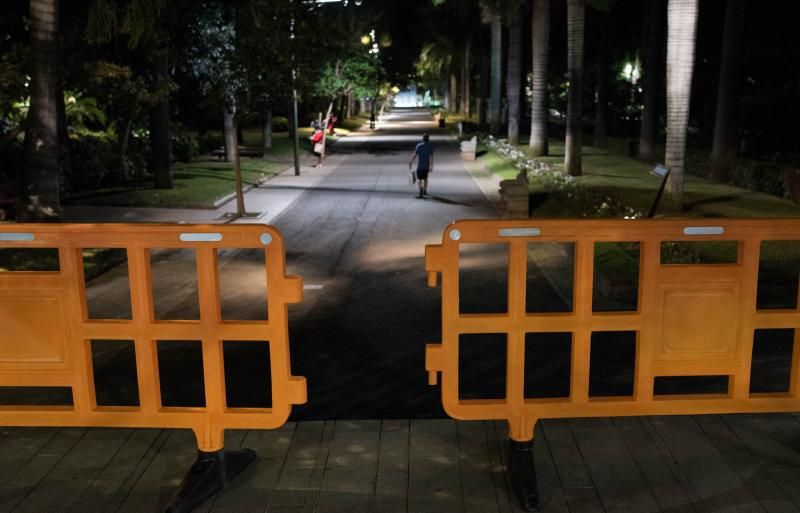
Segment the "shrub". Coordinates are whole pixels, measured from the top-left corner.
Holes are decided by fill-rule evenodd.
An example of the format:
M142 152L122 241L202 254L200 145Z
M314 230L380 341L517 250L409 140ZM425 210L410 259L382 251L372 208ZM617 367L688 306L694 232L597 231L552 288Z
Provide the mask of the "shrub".
M171 130L171 157L172 161L188 162L196 158L200 155L200 147L197 139L188 134L179 126L173 126Z
M780 197L784 197L787 191L785 187L783 175L785 165L781 165L777 163L748 160L740 159L735 163L731 172L731 182L735 186Z
M288 118L281 116L273 116L273 132L284 132L288 131Z
M218 149L224 145L224 141L222 136L218 134L208 133L202 135L197 138L198 148L200 154L206 154Z
M72 166L60 177L62 190L66 192L73 192L91 190L116 184L128 178L125 166L121 163L112 139L107 137L82 136L70 139L70 151Z

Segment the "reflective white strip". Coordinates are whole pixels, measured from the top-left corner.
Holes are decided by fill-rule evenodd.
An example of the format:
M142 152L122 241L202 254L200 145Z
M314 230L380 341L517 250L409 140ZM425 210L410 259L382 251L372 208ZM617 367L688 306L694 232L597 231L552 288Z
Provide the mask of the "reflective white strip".
M223 237L221 233L180 233L180 240L184 242L217 242L222 241Z
M724 227L685 227L683 231L684 235L720 235L724 233Z
M452 229L449 234L449 238L454 241L457 241L461 239L461 234L460 230L456 229Z
M307 284L303 286L304 291L305 290L322 290L325 286L321 284Z
M15 242L24 241L33 241L35 237L33 233L0 233L0 241L11 241Z
M260 237L260 242L264 245L269 245L272 241L273 240L272 236L268 233L263 233Z
M502 237L529 237L538 236L541 234L541 230L538 228L508 228L499 230L499 235Z

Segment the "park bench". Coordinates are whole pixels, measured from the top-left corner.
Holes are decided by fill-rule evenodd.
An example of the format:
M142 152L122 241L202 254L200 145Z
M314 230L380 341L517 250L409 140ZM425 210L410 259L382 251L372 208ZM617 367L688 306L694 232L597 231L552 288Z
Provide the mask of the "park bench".
M530 202L529 183L526 171L522 170L518 174L514 179L501 180L499 192L501 199L498 206L503 218L521 218L525 219L529 217L529 206Z
M261 158L264 156L264 152L263 148L240 146L239 149L239 156L242 157L257 158ZM212 155L216 157L221 160L226 158L226 152L224 147L216 150L212 151Z
M476 160L477 144L477 136L473 136L470 140L461 142L460 145L462 160L468 161L472 161Z

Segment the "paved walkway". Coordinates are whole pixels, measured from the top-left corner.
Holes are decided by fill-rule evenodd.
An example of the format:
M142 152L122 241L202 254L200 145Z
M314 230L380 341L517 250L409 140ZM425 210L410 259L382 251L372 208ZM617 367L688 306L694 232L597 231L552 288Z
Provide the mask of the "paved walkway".
M427 513L516 512L504 472L506 426L495 422L457 422L442 418L438 387L426 386L423 344L438 341L439 290L425 288L423 245L438 241L447 222L459 218L496 216L495 210L459 160L454 142L435 132L428 116L420 112L392 116L376 135L358 134L338 143L323 169L304 168L302 177L282 176L247 194L248 209L268 212L259 222L272 222L286 235L290 272L303 276L307 287L304 303L290 308L293 372L309 379L309 404L296 408L293 421L277 431L232 431L227 434L227 448L248 447L258 450L259 459L224 493L197 510L203 512ZM800 512L800 416L784 414L543 421L537 430L535 452L544 512ZM191 432L163 430L7 428L0 433L0 512L161 512L193 460L196 449ZM430 185L431 199L418 201L405 179L410 148L424 129L435 133L437 166ZM121 210L74 208L66 213L72 220L213 222L222 212L149 209L123 215ZM181 292L171 298L165 315L188 315L185 295L192 292L177 272L170 283ZM89 288L95 304L114 304L114 275ZM246 316L264 308L249 296L237 295L236 311ZM540 285L551 301L558 301L559 291L543 279ZM494 300L479 279L472 290ZM158 262L178 261L171 254ZM230 267L243 276L247 268Z

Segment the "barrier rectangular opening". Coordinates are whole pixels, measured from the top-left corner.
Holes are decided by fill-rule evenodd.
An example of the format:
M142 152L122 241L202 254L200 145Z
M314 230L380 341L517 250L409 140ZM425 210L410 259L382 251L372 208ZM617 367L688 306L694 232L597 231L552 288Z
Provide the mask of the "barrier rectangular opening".
M508 244L478 244L466 243L459 245L460 266L459 271L459 297L460 313L464 314L479 313L506 313L508 308L508 274L509 248Z
M638 307L640 262L640 244L636 242L596 242L594 246L594 264L592 310L596 312L637 311Z
M800 274L800 241L775 241L763 241L760 248L758 276L757 308L761 310L778 309L796 310L798 306L798 278Z
M562 333L525 333L525 366L524 395L526 399L565 398L570 397L572 350L572 333L566 332Z
M728 375L721 375L719 376L663 376L655 377L653 392L654 396L680 396L703 395L714 395L719 396L728 395L730 380Z
M74 403L73 400L73 392L71 387L52 387L42 386L28 387L0 386L0 406L53 406L72 407Z
M202 346L200 341L157 341L157 347L158 369L162 407L205 407L205 393Z
M729 265L738 263L738 253L739 243L735 241L663 241L661 245L661 265Z
M789 392L791 382L795 340L795 329L757 329L755 332L751 365L750 394L767 393L776 393Z
M589 397L631 397L634 393L634 382L636 361L637 339L637 333L633 331L606 331L592 333L590 355Z
M60 266L58 250L53 248L0 248L0 272L59 272Z
M502 399L506 397L506 374L507 336L503 334L464 334L459 337L459 358L458 373L459 399L467 400L472 399Z
M126 406L130 407L139 406L139 395L135 348L132 340L90 340L90 345L96 402L97 406Z
M223 354L225 369L225 381L226 403L229 408L272 408L272 388L270 351L269 342L255 341L224 341L223 346ZM229 371L235 367L236 372Z
M151 249L150 254L153 306L153 313L155 320L200 320L196 253L194 249L184 248L181 249Z
M575 247L574 243L528 243L527 248L526 310L529 313L544 313L571 312L573 308Z
M85 299L87 312L89 319L132 319L131 298L127 250L123 248L84 248L81 252L83 265L86 295Z
M217 251L218 269L218 277L220 293L220 307L222 320L268 320L268 287L266 270L265 251L261 249L221 249Z

